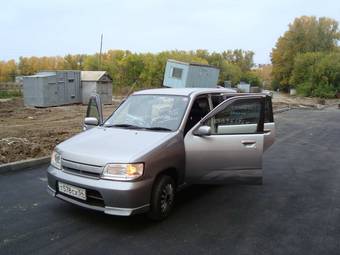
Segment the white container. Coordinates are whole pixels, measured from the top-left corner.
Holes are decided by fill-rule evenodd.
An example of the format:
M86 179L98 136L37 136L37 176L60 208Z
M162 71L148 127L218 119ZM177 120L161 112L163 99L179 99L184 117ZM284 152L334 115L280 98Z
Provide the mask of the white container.
M216 88L218 80L219 74L219 69L215 67L207 65L195 63L190 63L173 60L169 59L167 62L164 75L163 86L173 88L186 88L190 87L207 88Z
M296 95L296 89L290 89L290 95L292 96Z

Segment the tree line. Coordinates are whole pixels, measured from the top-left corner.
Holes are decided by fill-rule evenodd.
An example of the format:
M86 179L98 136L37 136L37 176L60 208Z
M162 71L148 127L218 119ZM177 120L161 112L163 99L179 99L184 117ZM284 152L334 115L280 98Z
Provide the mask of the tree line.
M18 62L12 60L0 62L0 81L13 81L15 76L20 75L31 75L42 70L102 70L107 71L112 78L114 87L126 87L135 86L136 88L157 87L162 86L165 67L167 59L174 59L179 61L192 62L211 65L220 68L219 83L223 85L224 81L228 81L232 84L236 84L242 81L248 82L255 86L260 85L261 81L260 74L253 70L254 64L253 57L255 52L237 49L224 51L220 53L216 52L210 52L206 50L186 51L166 51L158 53L134 53L129 51L119 50L109 50L101 55L97 54L87 55L67 55L63 57L20 57Z
M98 53L87 55L67 55L63 57L20 57L18 61L11 60L7 61L0 61L0 82L13 81L16 75L31 75L42 70L106 70L113 79L113 88L133 87L137 89L142 88L158 87L162 86L165 66L168 58L188 62L193 62L211 65L220 68L219 84L229 81L233 85L243 81L250 83L254 86L262 85L267 88L278 89L288 92L290 88L295 88L300 95L331 98L340 92L340 49L338 45L340 38L339 24L336 20L325 17L318 18L314 16L303 16L296 19L289 25L288 29L277 41L271 53L271 60L272 64L262 65L255 67L253 59L255 52L238 49L219 52L210 52L206 50L186 51L165 51L158 53L134 53L130 51L118 50L109 50L100 57Z

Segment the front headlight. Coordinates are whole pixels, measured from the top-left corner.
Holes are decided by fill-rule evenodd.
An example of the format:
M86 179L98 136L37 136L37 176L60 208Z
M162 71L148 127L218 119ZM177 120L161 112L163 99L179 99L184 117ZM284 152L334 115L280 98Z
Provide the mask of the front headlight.
M142 176L144 169L144 164L142 163L138 163L134 164L107 164L104 168L102 175L102 178L106 179L117 180L132 180Z
M51 158L51 165L58 169L61 169L61 157L60 153L58 153L55 149L52 153Z

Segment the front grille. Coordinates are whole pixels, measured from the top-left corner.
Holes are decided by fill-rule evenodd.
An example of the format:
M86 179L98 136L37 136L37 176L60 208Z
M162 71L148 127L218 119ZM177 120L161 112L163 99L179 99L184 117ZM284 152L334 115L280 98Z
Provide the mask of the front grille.
M102 172L102 166L98 166L85 164L68 160L64 159L62 159L62 170L67 173L84 177L90 178L99 179Z
M87 177L99 179L100 178L100 174L86 171L76 169L68 167L63 166L63 171L69 173L69 174L73 174L82 176Z
M86 189L87 195L87 199L86 201L90 204L96 206L104 207L105 206L103 198L99 192L94 190Z

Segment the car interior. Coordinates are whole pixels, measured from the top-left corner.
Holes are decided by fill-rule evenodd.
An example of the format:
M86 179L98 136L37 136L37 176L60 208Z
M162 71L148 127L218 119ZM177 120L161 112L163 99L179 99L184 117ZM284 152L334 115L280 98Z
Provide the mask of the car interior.
M206 115L210 112L210 108L208 99L205 95L204 97L200 97L196 98L192 106L185 128L184 134L185 134L194 126Z

